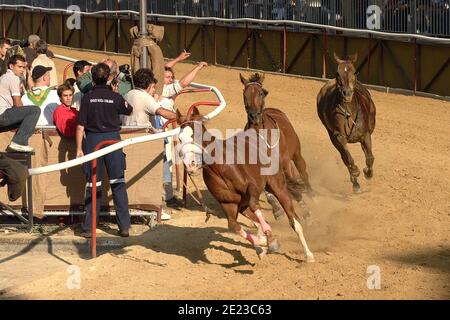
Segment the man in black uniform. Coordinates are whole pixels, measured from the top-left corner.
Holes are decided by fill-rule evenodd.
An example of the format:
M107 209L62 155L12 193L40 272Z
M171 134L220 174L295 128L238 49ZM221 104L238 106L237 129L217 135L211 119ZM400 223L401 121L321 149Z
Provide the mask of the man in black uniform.
M105 140L120 140L120 114L130 115L133 109L132 107L127 105L125 101L120 94L113 92L107 83L110 72L108 65L101 63L92 68L92 76L95 88L83 96L77 120L78 124L76 134L77 157L93 152L97 144ZM125 163L125 155L121 149L98 158L97 175L97 202L96 210L98 218L100 212L102 171L103 162L105 163L112 191L114 203L116 210L116 217L119 228L119 235L125 237L129 236L130 218L128 207L128 199L124 177ZM86 216L82 236L87 237L91 237L92 227L92 166L90 161L83 166L85 171L87 180L85 204ZM86 133L84 153L82 149L83 133Z

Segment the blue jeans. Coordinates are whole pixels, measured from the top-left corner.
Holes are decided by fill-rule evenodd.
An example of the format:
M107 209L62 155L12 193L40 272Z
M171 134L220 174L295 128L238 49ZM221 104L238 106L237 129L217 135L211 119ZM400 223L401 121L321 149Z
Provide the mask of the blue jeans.
M126 169L125 155L121 149L100 157L97 161L97 181L96 204L96 217L98 221L101 208L102 190L101 182L102 180L103 165L105 165L112 193L114 203L116 210L116 220L120 230L128 230L131 224L128 203L128 198L124 174ZM84 231L91 232L92 226L92 163L88 162L83 165L83 169L86 175L87 184L86 189L85 203L86 217L85 215ZM94 133L86 132L86 138L84 152L86 154L92 153L99 142L106 140L120 140L120 132Z
M9 108L0 115L0 128L18 128L17 132L12 139L13 142L18 144L28 146L28 139L30 138L34 131L41 112L40 108L36 106L23 106L21 107L13 107Z

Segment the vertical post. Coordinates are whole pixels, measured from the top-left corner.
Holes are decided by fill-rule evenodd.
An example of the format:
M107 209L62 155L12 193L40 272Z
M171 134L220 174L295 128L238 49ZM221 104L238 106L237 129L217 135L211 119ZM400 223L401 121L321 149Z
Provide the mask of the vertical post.
M249 53L249 44L250 38L248 30L248 22L246 22L246 68L248 69L250 65L249 60L250 60Z
M287 40L286 25L284 25L283 32L283 73L286 73L287 55Z
M368 44L368 61L367 74L367 78L366 82L369 83L370 79L370 73L371 55L371 48L372 44L371 43L372 39L372 35L373 34L369 33Z
M33 226L34 220L32 194L32 177L30 174L27 180L27 206L28 212L29 230L31 233ZM27 158L27 162L28 168L32 167L31 159L31 155L32 154L28 153Z
M216 29L216 23L214 19L213 22L213 30L214 36L213 34L214 38L214 64L217 65L217 46Z
M93 173L91 181L92 184L91 201L92 212L91 217L92 220L91 225L92 238L91 239L91 250L92 258L96 258L97 254L96 249L96 215L100 213L96 213L96 206L97 198L96 200L97 188L97 158L92 161Z
M43 14L41 8L40 11L39 17L40 21L40 27L39 25L40 35L42 37L44 37L43 26ZM48 41L48 39L46 35L45 36L46 41ZM31 31L32 32L33 32L32 28ZM30 19L31 21L31 18Z
M64 20L63 13L61 10L60 19L60 24L61 28L60 37L60 43L61 47L63 45L64 37Z
M183 164L183 167L183 197L184 207L186 207L187 201L187 188L186 190L187 182L187 173L186 169Z
M104 33L103 37L104 49L105 53L107 50L106 51L107 47L107 24L106 13L105 13L103 18L104 24Z
M2 7L2 21L3 33L3 37L6 38L6 26L4 16L4 10Z
M322 59L322 78L325 79L326 77L326 72L327 74L326 67L326 60L327 42L327 36L326 31L324 31L323 36L323 42Z
M184 19L184 48L186 51L187 47L186 49L187 45L187 19Z
M416 95L417 85L417 41L415 37L413 40L414 46L413 63L414 72L413 73L413 91L414 95Z
M144 38L148 36L147 27L147 1L145 0L141 0L140 3L140 34L141 38ZM148 52L146 46L141 49L143 50L142 55L140 61L140 67L143 68L147 68L148 66Z
M116 26L117 30L116 35L116 40L115 45L116 53L119 53L120 47L120 23L121 21L120 16L117 12L116 14ZM116 0L116 5L115 7L116 11L119 11L120 9L119 0Z

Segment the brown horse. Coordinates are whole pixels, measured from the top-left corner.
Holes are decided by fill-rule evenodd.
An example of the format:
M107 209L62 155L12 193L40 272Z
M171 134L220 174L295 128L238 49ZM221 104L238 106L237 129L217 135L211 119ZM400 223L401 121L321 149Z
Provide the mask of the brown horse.
M272 108L265 108L265 98L269 92L262 86L265 76L257 73L251 75L249 79L244 78L240 73L241 82L244 86L243 95L245 107L247 114L247 122L245 129L252 128L256 130L265 129L280 129L280 163L286 178L290 195L301 205L305 212L305 218L310 216L309 210L303 201L301 192L304 191L312 192L306 167L306 163L301 153L301 144L294 128L285 113L278 109ZM270 193L266 192L267 198L274 210L274 216L278 218L277 209L279 208ZM301 181L295 178L293 162L301 177Z
M333 54L338 65L336 78L326 83L321 89L317 97L317 109L318 115L326 129L333 144L339 152L344 163L348 169L354 192L359 193L361 189L357 179L360 174L360 169L356 166L346 144L360 142L366 159L366 168L363 169L366 179L372 178L374 158L372 150L371 134L374 132L376 111L374 103L369 92L357 79L354 64L357 59L357 54L354 54L346 60L342 60L335 54Z
M265 253L278 250L278 243L272 234L271 228L263 216L259 204L259 198L262 191L267 188L274 194L287 214L291 226L297 234L303 247L307 262L314 262L314 257L307 246L300 220L296 213L291 199L288 194L286 182L282 171L278 170L272 175L261 174L264 166L259 158L254 162L250 161L253 153L258 152L259 143L253 143L248 139L238 134L226 140L221 140L217 138L204 139L206 129L202 122L203 118L199 114L198 110L194 108L192 113L184 117L177 110L177 121L180 126L180 133L177 138L181 141L175 154L182 159L188 174L198 174L202 168L204 182L208 189L214 197L221 205L227 217L229 229L247 240L254 246L258 256L262 257ZM256 236L244 230L237 220L239 212L252 220L258 229L258 235ZM242 161L235 163L223 161L225 156L228 160L230 153L235 159L240 157ZM198 141L198 134L201 141Z

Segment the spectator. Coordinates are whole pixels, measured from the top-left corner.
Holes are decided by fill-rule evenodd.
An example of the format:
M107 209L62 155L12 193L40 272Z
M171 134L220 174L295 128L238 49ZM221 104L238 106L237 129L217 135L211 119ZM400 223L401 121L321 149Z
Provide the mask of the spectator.
M9 39L5 38L0 38L0 76L6 73L8 69L7 61L5 61L7 50L11 47L11 43Z
M31 66L31 71L32 73L34 67L38 65L39 65L52 68L50 74L50 86L55 87L55 89L58 84L58 79L56 67L54 63L47 55L48 50L48 46L46 42L42 40L39 40L36 45L36 50L37 56L34 60Z
M24 47L23 50L26 56L26 59L28 68L31 68L33 62L37 57L38 55L36 51L37 42L41 39L38 35L33 34L28 36L28 47ZM53 58L54 54L49 50L48 49L46 54L49 58Z
M77 151L77 157L81 157L85 154L92 153L97 145L101 142L107 140L120 140L120 114L129 115L133 111L133 107L129 107L121 95L112 91L107 82L110 75L110 70L108 66L102 62L92 68L92 78L94 85L93 89L83 96L77 119L76 141ZM97 203L96 210L98 218L100 212L102 171L103 163L105 163L113 196L114 203L116 210L116 218L119 228L119 235L123 237L129 237L130 219L127 194L124 175L125 169L125 156L121 148L98 159L98 163L97 176L99 188L96 195ZM92 172L91 161L83 165L87 181L85 202L86 216L83 228L82 236L89 238L92 236L91 230L92 202ZM85 132L85 140L84 149L82 149L82 141Z
M173 97L181 92L183 88L187 87L194 79L198 73L203 67L208 66L207 62L199 62L197 66L185 75L183 76L181 80L175 80L175 74L173 68L175 64L186 59L191 55L187 52L182 52L179 56L165 65L164 80L164 85L161 99L160 100L161 105L165 108L174 111L174 102Z
M100 62L107 64L110 68L111 72L107 84L111 86L114 92L117 92L123 96L132 89L131 81L129 81L120 76L119 70L122 66L118 68L117 62L114 60L109 58ZM85 73L77 80L77 84L81 92L85 93L92 89L93 86L91 73Z
M74 92L74 88L67 84L63 84L58 87L57 92L60 99L61 103L56 109L53 113L53 121L55 125L58 130L63 136L70 137L74 137L76 132L77 124L77 118L78 112L76 108L72 107L73 98Z
M31 76L34 85L23 95L22 100L23 105L37 105L41 110L41 114L37 123L38 126L53 125L53 113L56 108L60 104L60 100L58 96L57 91L52 88L54 87L49 87L51 74L52 68L39 65L36 65L33 70Z
M149 69L139 69L135 74L133 80L136 87L124 96L128 103L134 107L133 113L129 116L123 118L122 125L144 125L151 126L150 116L160 115L167 119L176 119L176 116L175 112L163 108L154 98L156 80L151 70ZM168 166L167 155L165 151L164 156L164 185L165 193L164 197L167 206L179 208L183 203L173 195L172 178L170 170L170 166ZM161 219L166 220L170 219L170 215L163 211ZM156 119L154 123L156 126Z
M73 71L75 76L75 80L78 80L86 74L90 74L90 71L92 67L92 64L85 60L79 60L81 61L76 61L73 66ZM81 101L83 94L80 90L78 86L75 81L75 84L70 84L74 87L74 91L73 102L72 107L77 108L75 109L79 110Z
M9 69L4 75L0 77L0 127L19 127L8 148L14 151L25 152L32 152L33 148L28 145L28 141L34 131L35 127L40 115L40 109L35 106L23 106L21 98L23 87L22 79L23 79L26 67L26 61L24 57L19 55L13 55L9 61Z

